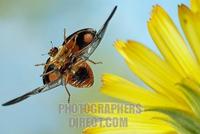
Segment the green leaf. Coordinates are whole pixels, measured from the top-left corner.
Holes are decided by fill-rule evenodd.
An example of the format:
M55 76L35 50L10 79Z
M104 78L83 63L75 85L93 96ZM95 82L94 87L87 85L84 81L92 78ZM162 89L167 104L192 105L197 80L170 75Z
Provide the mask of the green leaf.
M149 109L144 111L154 111L166 114L167 115L170 117L171 117L172 120L168 120L167 122L174 126L178 131L181 134L200 134L200 120L197 118L193 116L186 113L186 112L175 109L167 109L159 108L155 108L153 109ZM167 120L162 119L165 121Z
M196 115L200 118L200 96L199 92L196 91L200 90L200 88L198 84L192 80L188 79L186 79L181 83L177 85L180 85L181 89L187 98L191 108Z

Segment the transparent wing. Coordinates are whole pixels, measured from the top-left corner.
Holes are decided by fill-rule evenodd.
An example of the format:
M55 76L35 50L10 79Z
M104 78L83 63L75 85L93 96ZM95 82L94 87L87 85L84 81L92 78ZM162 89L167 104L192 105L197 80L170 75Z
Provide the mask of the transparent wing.
M23 95L9 101L3 104L2 105L2 106L6 106L14 104L24 100L30 97L31 96L44 92L45 92L58 86L61 85L61 79L57 80L59 81L55 81L51 83L44 85L33 90Z
M108 25L108 24L113 16L117 8L117 6L115 6L111 13L100 30L99 30L95 36L93 41L86 47L80 51L75 54L74 56L78 58L82 58L83 60L87 60L92 54L98 46L100 43L105 33L106 29Z

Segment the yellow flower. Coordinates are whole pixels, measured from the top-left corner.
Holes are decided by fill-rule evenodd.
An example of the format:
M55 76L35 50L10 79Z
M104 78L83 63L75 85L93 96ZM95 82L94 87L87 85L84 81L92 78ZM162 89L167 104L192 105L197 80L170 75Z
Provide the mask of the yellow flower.
M104 94L132 103L139 103L144 106L145 112L139 115L126 115L130 119L128 128L87 128L84 132L87 134L122 134L120 133L133 134L200 134L200 0L191 0L191 10L185 5L178 6L178 13L181 26L188 42L187 44L179 32L172 20L162 7L158 5L154 6L152 12L150 20L147 23L149 32L153 40L161 53L161 56L156 54L142 44L138 42L130 40L126 42L122 41L116 41L115 46L119 53L123 56L131 70L150 87L150 90L142 87L125 79L115 75L109 74L105 74L102 79L103 83L101 90ZM96 115L100 117L105 115ZM116 114L114 116L121 116Z

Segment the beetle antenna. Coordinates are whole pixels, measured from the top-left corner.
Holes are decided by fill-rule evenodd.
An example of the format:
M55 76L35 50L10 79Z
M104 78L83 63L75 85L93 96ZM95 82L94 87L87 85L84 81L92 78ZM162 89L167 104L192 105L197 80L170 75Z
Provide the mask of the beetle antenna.
M43 56L48 55L48 53L47 53L43 54L40 55Z
M53 46L53 41L49 41L51 42L51 48L53 48L54 44Z
M66 36L66 28L64 28L64 42L67 37Z

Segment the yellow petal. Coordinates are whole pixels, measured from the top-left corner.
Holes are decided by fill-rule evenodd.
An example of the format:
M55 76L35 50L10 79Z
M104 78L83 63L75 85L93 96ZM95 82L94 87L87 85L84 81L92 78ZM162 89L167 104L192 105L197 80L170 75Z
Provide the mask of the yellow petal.
M191 8L193 12L199 12L200 10L200 0L190 0L191 4Z
M84 134L101 134L106 133L104 134L111 133L115 134L120 133L124 133L131 134L129 133L140 134L169 134L171 133L176 134L175 131L175 129L167 123L161 120L155 119L156 118L160 118L168 120L170 120L166 115L156 112L144 112L144 113L137 115L135 115L133 119L133 117L128 117L128 126L123 128L117 127L109 127L103 128L99 127L91 128L87 128L84 130ZM126 116L119 114L117 115L120 117L126 117ZM113 115L107 115L107 117L113 117ZM101 117L103 116L101 115L100 115Z
M117 41L115 46L122 56L126 59L128 64L132 71L154 90L158 93L163 95L167 97L168 99L178 103L180 105L184 105L184 101L186 103L184 94L175 86L175 84L180 82L182 79L179 74L170 67L166 62L162 60L155 54L149 49L147 48L143 45L137 42L133 41L129 41L125 43L121 41Z
M194 53L197 58L197 59L200 64L200 45L199 45L200 43L200 18L196 15L190 11L190 9L186 6L182 4L178 9L179 9L179 17L182 28L187 38ZM199 24L196 25L196 23L199 23ZM198 17L199 19L197 19Z
M173 128L167 128L167 126L147 124L141 124L141 126L139 128L133 124L132 127L122 128L100 128L102 127L96 128L88 128L83 131L83 134L178 134L178 133L174 131L176 130L169 130Z
M136 107L134 106L139 104L132 104L134 103L129 104L121 103L114 103L109 102L105 103L100 103L96 102L98 103L92 103L93 109L86 108L85 114L86 113L90 115L99 117L104 118L118 118L116 119L123 118L127 118L128 120L128 127L131 124L135 123L135 126L140 127L142 123L143 124L147 124L162 125L167 125L165 124L167 123L162 120L168 121L172 121L172 119L168 116L164 114L159 112L149 111L143 111L142 108L143 110L142 106L140 107ZM124 107L120 108L120 112L118 109L113 111L113 103L115 106L118 104L122 104L122 106L128 105L130 106L129 108L131 108L128 110L127 109L128 107ZM107 112L103 111L102 112L102 105L104 106ZM136 112L131 111L130 113L130 109L131 109L132 110L137 110L137 112ZM96 106L94 112L94 105ZM99 106L100 104L101 106ZM134 108L136 109L133 109Z
M156 112L145 112L143 113L138 115L133 118L128 118L128 127L123 128L117 127L110 127L102 128L98 127L92 128L88 128L84 130L84 134L105 134L109 133L110 134L124 133L131 134L129 133L140 134L176 134L174 128L165 122L160 120L154 119L152 118L166 118L166 115ZM112 115L108 116L111 117L112 117ZM123 117L123 116L124 115L120 116Z
M136 85L120 77L114 75L108 74L104 74L102 78L103 84L103 85L101 89L102 92L110 96L118 98L128 102L137 103L143 105L141 106L150 107L160 107L173 108L182 109L183 111L187 111L187 108L183 107L183 105L181 105L175 102L170 101L169 99L161 95L155 93L151 91L143 89L143 88Z
M178 31L175 25L171 19L165 11L158 5L153 8L151 19L148 23L148 28L151 35L154 41L162 54L168 63L178 72L183 76L181 77L187 77L189 76L197 78L198 80L199 74L196 73L197 64L193 57L189 51L182 37Z

